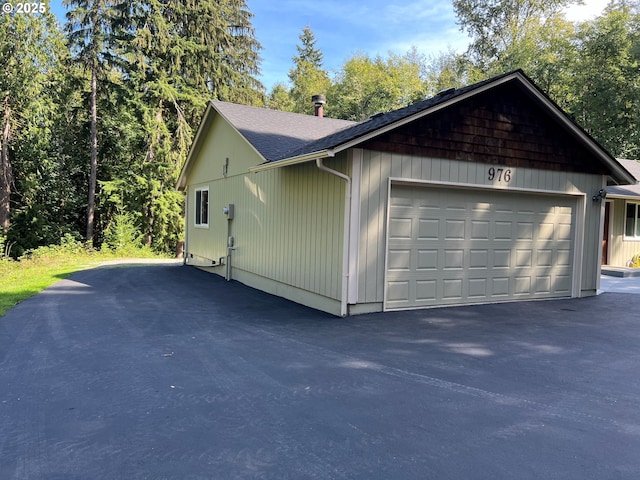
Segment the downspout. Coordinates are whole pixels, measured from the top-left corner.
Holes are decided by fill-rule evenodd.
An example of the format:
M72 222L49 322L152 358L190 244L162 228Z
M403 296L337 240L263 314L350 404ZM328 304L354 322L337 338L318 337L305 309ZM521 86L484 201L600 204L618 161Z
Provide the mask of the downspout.
M352 191L352 181L349 176L340 172L327 167L323 163L323 158L316 158L316 164L318 169L325 172L340 178L346 182L345 203L344 222L343 255L343 273L342 284L341 307L341 317L347 317L349 285L349 267L350 261L349 257L350 235L351 197Z

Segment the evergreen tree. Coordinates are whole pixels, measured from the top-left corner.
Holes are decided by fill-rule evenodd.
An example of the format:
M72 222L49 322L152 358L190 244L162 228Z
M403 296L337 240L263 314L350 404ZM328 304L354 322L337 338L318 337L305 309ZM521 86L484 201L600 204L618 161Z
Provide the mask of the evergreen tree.
M12 212L12 205L18 212L24 204L24 198L29 199L30 177L37 169L41 171L51 163L47 150L51 139L51 125L54 108L52 95L57 77L60 58L66 50L53 15L46 12L33 14L7 13L0 15L0 68L3 73L0 77L0 102L2 106L0 117L0 237L4 236L12 225L12 217L16 217L16 212Z
M313 114L314 110L314 106L311 102L311 97L316 94L326 94L331 84L327 71L322 68L323 54L316 46L316 38L308 25L303 30L299 37L301 44L296 46L298 54L293 57L294 66L289 72L289 79L292 85L290 95L294 105L293 111L300 113ZM328 105L329 112L332 105Z
M119 39L119 51L128 63L124 74L129 88L126 101L139 126L141 144L137 160L130 164L129 177L118 176L101 183L111 211L131 215L137 223L145 243L159 250L172 250L182 233L182 196L174 188L179 170L187 155L194 131L208 100L215 99L252 104L263 104L263 88L258 80L260 47L250 23L251 15L243 0L205 1L198 2L184 1L149 0L129 3L128 27L123 37Z
M65 0L64 3L68 8L66 29L74 56L81 65L86 69L90 76L90 171L89 178L86 235L86 241L93 241L94 237L95 205L97 181L98 155L98 87L99 77L104 78L107 73L113 53L116 18L116 7L123 7L125 2L121 0Z

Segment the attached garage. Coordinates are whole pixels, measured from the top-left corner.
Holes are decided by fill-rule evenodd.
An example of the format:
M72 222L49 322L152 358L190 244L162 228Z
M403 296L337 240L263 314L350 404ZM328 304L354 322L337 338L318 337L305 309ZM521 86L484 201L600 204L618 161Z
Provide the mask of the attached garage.
M575 296L573 278L579 278L580 259L576 257L582 240L577 234L577 211L584 211L584 196L467 188L436 185L392 183L390 191L387 242L385 309L389 310L466 303L475 303Z
M186 263L326 312L342 316L388 310L427 308L437 306L587 296L596 294L599 284L604 212L603 189L608 185L636 182L631 174L528 79L521 71L513 71L464 88L446 90L433 97L358 123L218 102L210 103L179 179L179 186L187 195Z

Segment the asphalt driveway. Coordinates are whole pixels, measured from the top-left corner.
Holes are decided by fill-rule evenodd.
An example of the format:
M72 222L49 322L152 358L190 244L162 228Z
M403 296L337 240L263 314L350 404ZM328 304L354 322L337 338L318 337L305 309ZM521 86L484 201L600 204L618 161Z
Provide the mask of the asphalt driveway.
M640 295L613 293L582 299L448 308L338 319L187 267L167 265L101 268L77 273L0 317L0 479L548 479L640 479Z

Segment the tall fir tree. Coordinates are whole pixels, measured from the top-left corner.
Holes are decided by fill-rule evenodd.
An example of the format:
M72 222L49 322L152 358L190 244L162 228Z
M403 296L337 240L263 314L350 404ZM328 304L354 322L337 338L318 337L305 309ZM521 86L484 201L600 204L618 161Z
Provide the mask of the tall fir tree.
M102 184L113 208L134 216L146 244L158 250L172 250L182 233L182 196L173 189L179 170L186 157L198 121L208 101L214 99L253 104L263 104L264 89L259 81L260 49L250 22L251 15L243 0L230 0L193 2L186 0L171 2L164 0L146 0L129 3L128 27L119 41L119 50L128 63L124 73L129 92L128 102L140 126L142 145L137 161L130 167L131 182L120 176Z
M299 37L301 43L296 45L297 51L297 55L292 58L294 65L288 74L291 85L290 95L294 106L293 111L300 113L312 114L314 110L314 106L311 102L311 96L318 94L327 94L331 83L328 73L323 67L323 52L316 47L317 40L310 27L306 26L303 30ZM331 112L331 104L329 103L327 113Z
M95 206L96 196L98 160L98 83L107 76L111 58L115 55L113 51L116 22L116 14L118 7L122 8L127 3L120 0L64 0L64 5L68 8L66 29L74 57L89 73L90 79L90 167L88 186L86 225L86 240L91 243L94 239Z
M55 17L45 10L41 13L22 14L14 12L0 15L0 68L3 73L0 77L0 102L2 109L0 116L0 237L4 236L11 226L12 206L22 207L21 197L26 194L25 176L36 166L42 168L49 160L45 151L50 141L50 125L53 108L51 94L60 60L66 49L59 31Z

